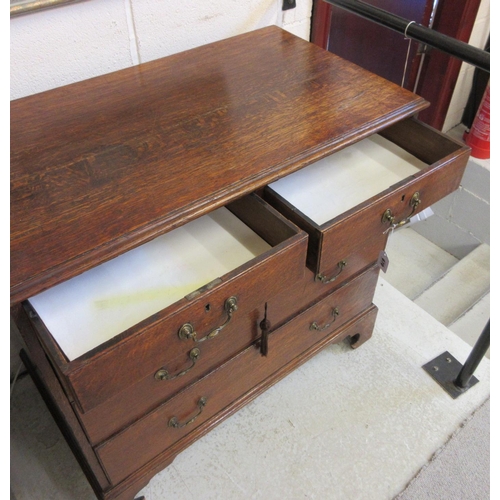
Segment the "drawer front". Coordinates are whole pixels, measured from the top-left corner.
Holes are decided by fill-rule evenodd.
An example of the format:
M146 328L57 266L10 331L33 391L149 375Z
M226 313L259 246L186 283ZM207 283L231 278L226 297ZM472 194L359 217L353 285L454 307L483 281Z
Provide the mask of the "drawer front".
M350 290L347 285L269 335L267 356L262 356L257 342L202 379L192 385L150 413L107 441L96 447L96 451L114 485L193 431L193 439L199 436L198 426L210 426L220 419L219 413L231 405L236 405L237 401L289 363L296 365L300 362L300 355L313 346L337 338L345 337L342 326L348 321L358 317L363 310L353 311L353 294L357 290ZM362 335L365 339L371 334L371 330L361 332L355 331L352 335Z
M177 393L187 379L187 375L171 381L156 380L153 372L141 381L128 387L125 391L85 413L75 410L92 444L98 444L144 415L166 400L174 387ZM333 321L332 327L338 328L356 314L370 306L373 297L378 275L377 269L372 268L347 284L317 306L315 320L319 328ZM288 292L268 301L268 318L272 325L278 326L284 324L288 318L296 314L297 302L307 287L297 285ZM210 360L212 354L214 359L218 359L217 350L223 348L224 343L221 336L221 344L214 342L199 347L202 353L197 363L200 372L205 373L216 368ZM263 311L259 311L255 316L250 333L254 341L260 338L261 332L258 326L263 317ZM321 338L321 329L311 339ZM336 307L338 314L331 314Z
M388 235L391 230L391 224L384 215L390 213L395 220L394 224L403 223L412 215L435 203L453 191L458 188L461 177L455 174L458 169L462 172L465 167L465 162L459 168L452 162L431 170L427 174L403 183L359 211L324 229L319 247L316 271L318 275L329 277L341 274L343 270L358 269L377 258L381 250L385 247ZM411 199L416 195L420 201L417 209L413 210ZM344 261L346 266L341 266Z
M295 286L271 299L268 303L268 318L275 329L293 319L297 313L297 304L302 304L302 310L306 310L327 297L341 297L343 302L341 310L344 317L338 316L338 324L344 321L348 311L354 313L367 307L372 300L379 274L380 268L372 262L370 267L347 281L319 285L314 279L314 274L308 269L305 275L304 279Z
M455 142L432 129L414 120L409 120L392 126L380 134L418 158L428 166L335 218L321 225L316 224L268 186L264 193L265 199L293 222L308 232L310 236L307 261L307 265L315 274L319 282L343 281L358 272L371 262L375 261L385 246L389 231L407 223L412 216L441 199L458 188L469 156L468 148Z
M34 310L28 310L28 314L51 358L58 367L63 382L82 412L88 411L116 396L125 398L128 388L144 379L148 379L148 385L155 385L156 397L163 400L228 359L252 343L258 336L257 325L263 314L265 301L278 293L284 287L292 286L304 275L307 241L307 235L294 227L272 208L262 203L261 199L252 196L250 205L242 210L239 204L235 209L246 213L253 208L260 216L258 224L269 221L283 233L272 248L248 263L145 320L103 345L68 363L64 363L50 334ZM145 402L142 413L149 408ZM280 224L275 224L276 219L280 219Z
M211 292L206 293L170 317L162 318L141 330L129 340L120 343L110 351L98 356L80 369L68 375L69 381L83 409L89 409L124 391L126 387L147 376L172 393L213 367L253 342L258 334L257 329L258 320L262 315L266 298L274 295L278 286L294 283L303 273L305 257L305 239L274 253L268 259L229 280ZM200 342L188 337L181 338L181 330L185 324L192 325L192 330L198 332L198 338L204 339L208 335L216 335ZM173 380L156 380L155 376L161 369L177 377ZM233 296L237 301L237 310L232 313L228 312L226 305ZM190 354L194 348L199 350L199 356L193 359ZM182 376L178 374L191 366L191 370ZM221 331L216 328L226 325ZM284 275L286 280L280 281Z

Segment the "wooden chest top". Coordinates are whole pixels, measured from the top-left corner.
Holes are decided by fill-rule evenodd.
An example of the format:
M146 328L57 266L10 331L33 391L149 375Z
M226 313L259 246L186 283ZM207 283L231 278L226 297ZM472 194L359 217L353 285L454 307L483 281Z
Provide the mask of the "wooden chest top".
M258 188L427 107L427 103L419 97L278 28L269 27L192 50L11 102L11 304L18 302Z

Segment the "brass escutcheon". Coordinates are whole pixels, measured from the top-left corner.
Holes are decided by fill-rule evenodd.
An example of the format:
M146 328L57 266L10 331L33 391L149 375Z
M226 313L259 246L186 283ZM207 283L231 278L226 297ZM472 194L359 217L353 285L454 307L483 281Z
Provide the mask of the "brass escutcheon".
M235 296L233 296L225 300L224 308L227 315L227 318L224 323L214 329L202 338L197 339L197 333L194 327L191 323L186 323L181 326L178 332L179 339L186 340L190 339L198 343L206 340L211 339L218 335L227 325L231 320L234 313L238 310L237 299Z
M409 204L412 209L409 215L405 218L398 222L395 222L395 218L393 214L391 209L386 209L382 216L382 223L389 223L391 229L394 229L403 226L408 223L409 223L412 216L421 202L419 193L418 191L413 194L410 200Z

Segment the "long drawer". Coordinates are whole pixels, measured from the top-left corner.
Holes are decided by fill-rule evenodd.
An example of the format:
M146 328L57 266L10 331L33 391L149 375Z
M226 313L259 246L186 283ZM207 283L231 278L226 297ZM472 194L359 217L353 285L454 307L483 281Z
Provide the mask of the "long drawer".
M155 379L152 373L129 387L123 392L100 405L84 413L80 412L75 406L75 411L91 443L95 445L102 442L116 432L129 425L149 411L155 408L169 397L172 391L167 382ZM371 268L335 292L316 309L317 313L316 321L319 328L333 321L335 327L339 327L352 317L368 307L371 303L377 280L378 272L377 268ZM284 295L281 302L272 299L269 303L267 316L273 328L283 323L282 318L285 313L293 308L293 299L296 295L292 289L287 296L292 298L286 303ZM206 356L199 359L199 371L205 373L213 364L209 356L218 359L217 347L222 348L219 344L213 343L207 346ZM252 335L256 339L260 338L261 333L257 326L263 317L255 318L255 330ZM222 345L231 339L221 340ZM335 308L337 314L331 315Z
M96 452L112 483L117 484L140 467L154 460L161 461L178 452L248 401L282 376L293 369L331 341L339 341L347 336L351 337L356 346L371 336L377 310L374 305L352 319L342 329L332 320L331 309L336 307L338 302L329 298L303 313L294 320L270 334L268 356L261 356L258 342L249 347L216 370L197 382L121 432L95 448ZM314 327L324 320L319 330ZM329 321L331 325L321 330Z
M242 239L244 245L249 236L261 238L259 253L211 282L152 314L74 359L69 359L46 322L44 315L37 306L41 301L39 295L24 304L33 325L67 392L83 413L112 398L121 395L137 382L147 378L163 399L171 395L231 357L255 341L258 336L257 321L263 314L265 302L284 287L291 286L303 277L308 236L255 195L249 195L227 206L233 219L237 219L238 227L229 226L228 238ZM49 316L64 320L63 324L70 335L80 327L70 308L59 304L66 299L64 287L50 304L56 307L56 315L51 310ZM232 260L226 245L216 240L208 250L215 262ZM75 278L82 281L81 289L91 288L85 274ZM125 280L130 279L127 267L133 264L126 264L121 271ZM130 306L126 303L118 310L127 315ZM198 259L196 266L203 270L207 263ZM92 271L102 278L102 270L97 268ZM146 289L146 300L155 291ZM194 271L181 269L180 276ZM75 294L77 307L80 296ZM203 223L203 218L195 222L199 225ZM141 253L139 261L140 265L144 259ZM158 251L161 260L163 248ZM243 235L233 234L243 230ZM115 314L118 321L122 318Z
M377 259L380 252L385 246L389 230L407 223L412 216L441 199L459 186L469 155L469 147L457 142L414 119L409 119L391 126L373 137L366 139L305 168L268 186L263 195L267 201L309 234L307 265L315 274L318 283L343 282Z

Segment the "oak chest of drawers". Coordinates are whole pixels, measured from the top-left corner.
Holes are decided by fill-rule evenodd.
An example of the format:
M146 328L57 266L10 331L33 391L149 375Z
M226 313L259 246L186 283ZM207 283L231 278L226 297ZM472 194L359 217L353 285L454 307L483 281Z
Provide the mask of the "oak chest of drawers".
M130 499L184 448L331 342L348 339L355 348L371 337L377 311L372 301L379 270L377 262L391 230L458 187L469 153L467 148L419 122L414 116L428 104L422 99L274 26L165 58L19 100L11 103L11 311L27 347L21 355L99 498Z

